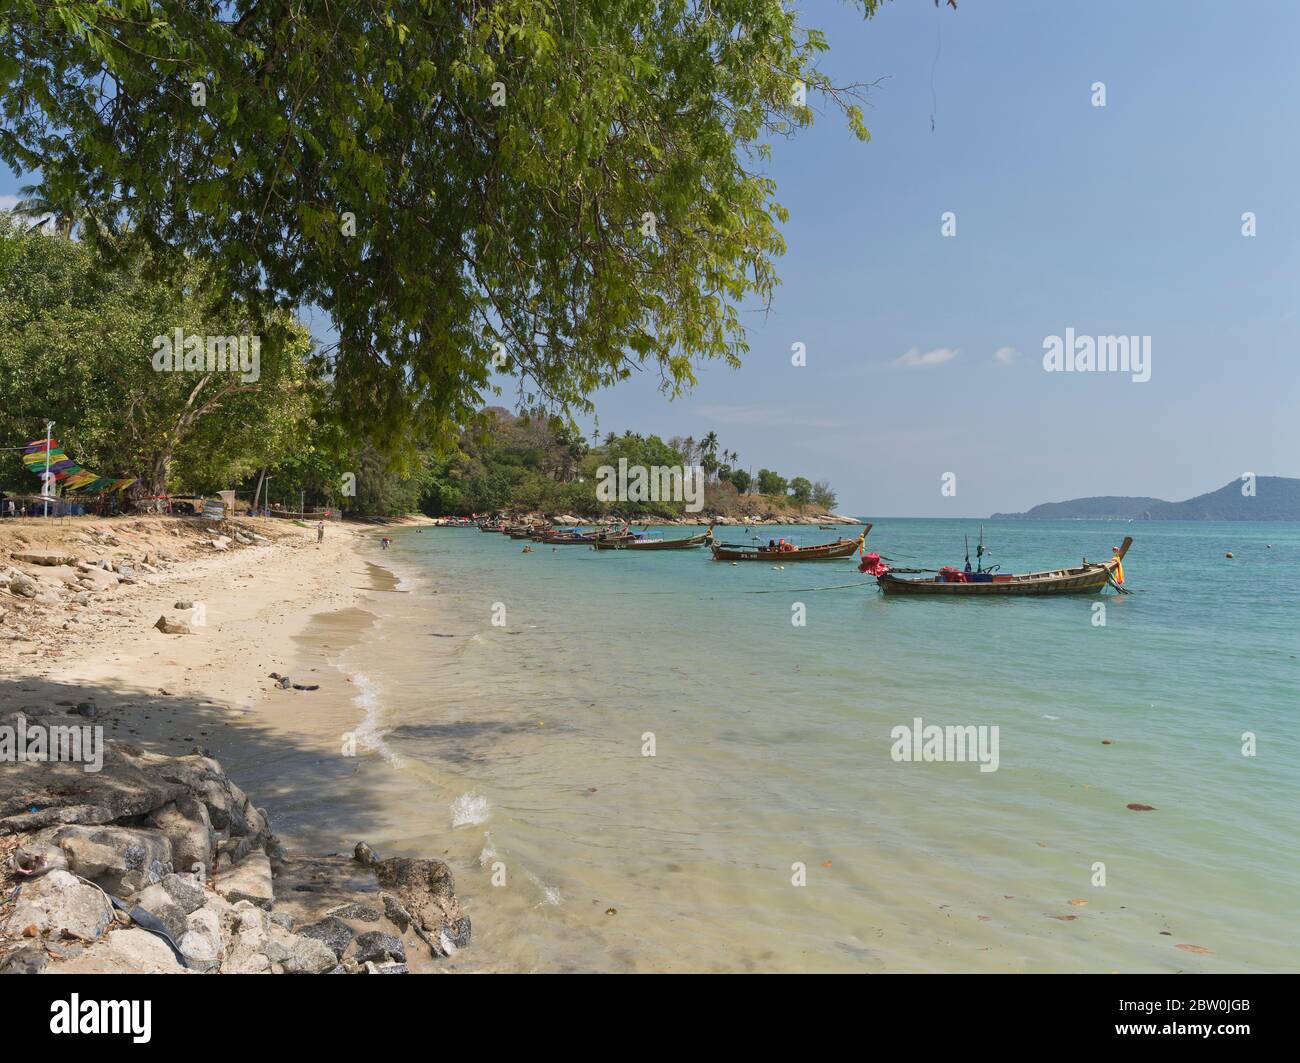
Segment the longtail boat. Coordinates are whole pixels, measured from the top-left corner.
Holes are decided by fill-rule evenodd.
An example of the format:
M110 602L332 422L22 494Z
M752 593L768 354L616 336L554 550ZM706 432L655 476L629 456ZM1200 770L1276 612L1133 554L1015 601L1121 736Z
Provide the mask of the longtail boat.
M850 557L862 546L872 526L869 522L857 538L850 540L841 538L831 543L800 547L789 544L778 544L775 548L711 542L710 547L715 561L774 561L783 563L789 561L831 560Z
M635 538L625 526L621 531L615 532L607 530L602 530L590 532L551 532L543 534L540 541L546 544L557 545L592 545L598 543L632 542Z
M549 526L519 525L509 525L503 531L512 539L525 539L540 535L545 531L549 530Z
M1132 542L1132 537L1125 537L1120 547L1113 549L1113 557L1103 562L1089 562L1085 557L1080 566L1018 575L1003 574L995 569L971 573L949 568L930 578L912 579L896 576L881 564L877 555L867 555L860 569L876 576L878 585L884 594L922 594L956 596L983 595L1053 595L1098 593L1112 582L1118 589L1124 581L1122 561Z
M504 531L504 526L496 522L483 522L478 525L480 531L486 533L500 533Z
M644 551L678 550L696 548L712 541L712 527L704 533L686 538L666 539L640 539L634 538L630 541L597 540L594 544L597 550L621 550Z

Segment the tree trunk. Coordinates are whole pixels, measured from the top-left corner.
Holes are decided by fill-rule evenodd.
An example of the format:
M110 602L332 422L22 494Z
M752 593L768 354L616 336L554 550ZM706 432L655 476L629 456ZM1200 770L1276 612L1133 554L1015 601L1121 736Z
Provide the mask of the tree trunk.
M155 496L167 494L167 483L172 462L172 450L169 446L167 450L155 454L150 469L148 479L148 488L149 494Z

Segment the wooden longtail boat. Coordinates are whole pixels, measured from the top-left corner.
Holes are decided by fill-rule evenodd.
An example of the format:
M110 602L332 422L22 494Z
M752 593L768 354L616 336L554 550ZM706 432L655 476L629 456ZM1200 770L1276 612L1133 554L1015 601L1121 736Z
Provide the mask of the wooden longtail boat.
M603 542L613 543L634 541L635 537L625 528L622 532L601 531L580 533L576 532L551 532L542 535L540 541L546 544L557 545L591 545Z
M1126 537L1112 558L1103 562L1088 562L1085 558L1081 566L1019 575L992 574L990 578L969 582L948 580L941 576L924 579L901 578L887 571L876 578L879 586L884 594L922 594L956 596L983 595L1001 596L1014 595L1052 595L1098 593L1112 580L1132 542L1132 537Z
M756 547L733 544L710 543L713 559L719 561L759 561L780 562L842 559L853 555L862 545L872 526L869 522L861 534L853 540L839 539L832 543L803 547L771 548L760 546Z
M528 525L518 525L516 526L507 526L503 531L512 539L525 539L540 535L545 531L549 530L549 527L545 527Z
M630 541L596 541L594 544L598 550L621 550L644 551L678 550L700 547L713 540L711 526L705 533L687 538L639 540L634 538Z

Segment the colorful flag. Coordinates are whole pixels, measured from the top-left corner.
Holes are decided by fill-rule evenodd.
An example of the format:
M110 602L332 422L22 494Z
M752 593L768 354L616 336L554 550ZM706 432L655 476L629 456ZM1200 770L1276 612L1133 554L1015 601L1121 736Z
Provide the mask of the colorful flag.
M102 477L85 469L70 459L55 440L41 439L30 443L24 449L23 462L32 473L43 477L47 467L47 446L48 450L48 470L54 480L70 492L99 492L124 490L137 482L135 478L116 479L108 477Z

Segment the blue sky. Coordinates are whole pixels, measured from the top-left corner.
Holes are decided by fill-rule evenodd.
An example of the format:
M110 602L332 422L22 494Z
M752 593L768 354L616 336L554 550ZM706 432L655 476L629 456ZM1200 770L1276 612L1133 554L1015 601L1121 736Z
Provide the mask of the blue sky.
M651 373L596 397L601 430L700 436L712 429L748 466L832 481L844 512L876 516L977 516L1091 494L1149 494L1177 501L1242 475L1300 475L1297 296L1300 292L1300 139L1299 5L1279 0L1044 3L963 0L956 13L923 0L896 0L869 23L839 0L805 4L805 22L826 30L833 48L822 65L840 81L883 81L869 93L870 144L859 144L829 109L815 128L776 146L771 170L791 217L773 312L747 314L752 352L741 370L707 365L694 392L669 404L655 389ZM1152 379L1140 384L1121 374L1048 373L1042 368L1043 339L1071 328L1078 334L1151 336ZM21 181L0 171L0 206ZM957 236L939 235L944 211L956 213ZM808 365L790 366L791 344L805 343ZM1244 211L1257 215L1258 236L1240 235ZM1092 107L1092 84L1105 83L1106 107ZM941 494L941 477L956 474L956 495Z
M833 48L824 65L842 81L886 79L870 96L871 143L858 144L831 113L793 142L778 144L772 170L790 215L780 289L770 316L751 315L751 354L741 371L707 366L693 394L666 405L649 381L631 381L598 399L601 427L697 436L714 429L745 465L831 480L846 512L875 515L975 516L1091 494L1134 494L1182 500L1247 473L1300 476L1296 309L1300 288L1300 205L1297 201L1300 113L1300 5L1277 2L963 2L956 13L918 0L898 0L866 23L847 4L822 0L805 6L805 21L827 30ZM1042 368L1043 339L1072 327L1078 334L1151 336L1152 376L1140 385L1121 375L1047 373ZM942 364L908 368L897 361L911 349L960 352ZM940 237L942 212L957 213L957 236ZM789 365L793 342L807 344L807 367ZM1241 236L1242 212L1257 214L1258 236ZM1107 106L1093 108L1091 85L1105 82ZM944 472L957 474L955 497L939 491ZM1019 353L1010 366L994 360L1004 346Z

